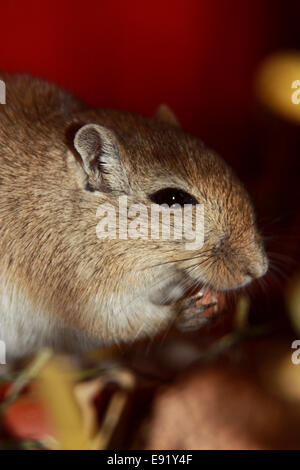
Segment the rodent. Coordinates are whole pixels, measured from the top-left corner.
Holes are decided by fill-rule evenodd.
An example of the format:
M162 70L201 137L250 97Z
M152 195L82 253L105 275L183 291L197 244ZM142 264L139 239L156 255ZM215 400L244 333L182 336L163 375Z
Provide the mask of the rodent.
M6 105L0 105L0 337L6 342L8 355L16 357L31 353L43 345L61 350L81 351L95 346L133 340L145 336L151 336L167 327L176 315L176 303L186 289L196 285L207 285L216 291L236 289L265 274L269 263L256 225L254 210L248 194L233 172L221 158L198 139L182 131L171 111L163 106L153 118L122 111L88 108L79 100L57 86L30 76L0 74L6 85ZM121 240L99 239L96 235L97 218L96 214L99 204L108 202L117 208L119 195L127 195L129 204L142 203L148 206L156 193L167 189L166 197L179 190L205 206L205 242L202 250L186 251L183 240Z

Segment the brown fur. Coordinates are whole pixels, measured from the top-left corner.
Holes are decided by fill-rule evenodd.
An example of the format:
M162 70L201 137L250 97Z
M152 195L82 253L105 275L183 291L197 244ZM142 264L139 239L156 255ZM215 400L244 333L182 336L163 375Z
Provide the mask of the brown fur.
M75 332L76 342L72 349L77 348L77 333L104 342L131 340L138 336L156 333L175 317L174 308L164 305L163 294L170 279L175 285L191 271L186 282L189 287L193 282L206 283L215 289L234 289L265 272L267 264L260 238L256 229L253 209L247 193L224 161L197 139L188 135L172 123L165 123L158 119L113 110L89 110L80 102L55 86L30 77L10 77L2 75L7 87L7 104L0 106L0 209L1 295L13 297L17 289L32 304L34 325L34 315L47 318L59 337L58 330L66 331L65 342L70 331ZM128 197L128 204L138 202L151 204L147 196L162 188L171 186L179 187L192 194L205 208L205 244L200 253L188 253L183 246L183 241L134 240L101 240L96 237L96 211L99 204L107 201L117 207L117 197L125 193ZM113 132L116 148L116 158L109 162L108 171L102 173L99 168L87 176L82 170L80 157L73 146L74 132L86 123L97 123ZM34 339L39 333L38 329L25 339L22 351L27 352L42 344L64 347L64 333L60 340L50 337ZM22 341L20 320L13 334L17 339L11 349L13 354L18 355L18 341ZM6 298L5 309L0 314L3 321L13 315ZM196 255L199 255L199 266L192 270Z

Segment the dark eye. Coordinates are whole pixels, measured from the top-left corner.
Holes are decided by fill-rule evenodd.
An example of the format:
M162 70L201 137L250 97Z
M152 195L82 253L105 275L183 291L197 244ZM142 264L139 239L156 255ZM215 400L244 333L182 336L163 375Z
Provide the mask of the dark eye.
M193 196L186 192L180 189L172 188L166 188L156 192L149 196L150 200L159 205L166 204L171 207L176 204L182 206L185 204L191 204L196 205L198 202Z

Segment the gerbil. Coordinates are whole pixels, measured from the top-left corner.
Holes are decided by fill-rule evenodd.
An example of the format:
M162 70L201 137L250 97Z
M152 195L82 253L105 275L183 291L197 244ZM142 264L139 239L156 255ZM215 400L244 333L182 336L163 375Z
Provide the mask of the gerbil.
M98 345L133 340L147 335L152 336L173 322L178 312L177 300L181 298L186 290L196 285L208 286L217 291L236 289L265 274L268 263L256 225L254 211L247 193L225 162L198 139L182 132L169 108L161 107L157 116L150 118L121 111L88 109L78 100L56 86L32 77L0 75L7 88L6 105L0 105L0 280L0 338L6 342L8 355L23 356L42 346L79 351ZM136 203L150 204L167 202L171 199L196 202L204 204L205 240L202 250L187 251L183 240L145 240L99 239L96 235L98 205L108 202L117 208L120 195L128 196L128 205Z

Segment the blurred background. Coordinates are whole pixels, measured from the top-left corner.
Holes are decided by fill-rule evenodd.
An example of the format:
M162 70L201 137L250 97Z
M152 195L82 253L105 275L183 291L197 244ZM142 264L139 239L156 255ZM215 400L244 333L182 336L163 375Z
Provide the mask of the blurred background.
M300 366L292 362L292 342L300 338L300 278L299 261L300 213L299 209L300 101L292 103L293 82L300 79L300 5L298 1L260 0L155 0L151 1L123 0L66 1L8 0L1 7L1 70L11 72L29 72L60 84L92 106L121 108L152 115L159 104L166 103L173 109L184 129L202 138L205 143L217 150L236 171L249 190L256 206L259 225L264 236L271 263L270 271L264 280L238 299L228 303L228 312L218 321L195 334L181 335L172 331L150 342L103 351L82 359L50 357L42 350L41 355L29 362L1 380L2 400L1 447L96 448L157 448L164 449L300 448ZM59 418L63 401L70 408L62 423ZM61 391L60 403L52 399L51 388ZM71 434L64 424L69 419L73 426Z

